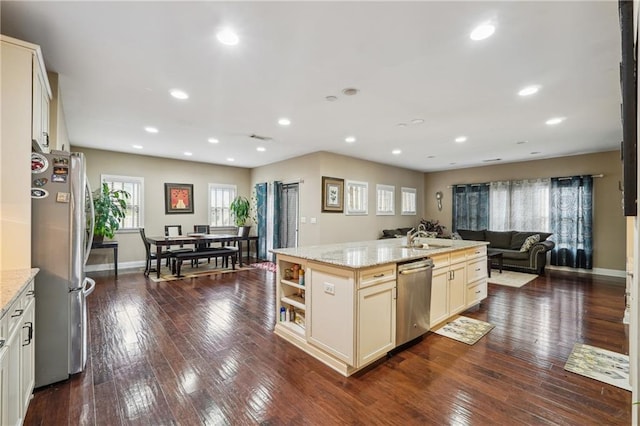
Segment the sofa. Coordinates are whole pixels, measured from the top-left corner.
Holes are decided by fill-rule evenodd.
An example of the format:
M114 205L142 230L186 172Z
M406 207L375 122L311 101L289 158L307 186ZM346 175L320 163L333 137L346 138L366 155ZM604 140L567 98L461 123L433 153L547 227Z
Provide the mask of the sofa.
M402 237L406 237L407 233L413 229L415 229L411 227L406 227L408 228L402 228L386 229L382 231L382 236L378 239L398 238Z
M539 274L543 274L546 264L546 253L554 248L555 243L547 239L553 234L545 232L536 232L473 230L469 230L457 229L457 234L464 240L484 241L489 242L488 253L502 253L503 259L503 269ZM492 259L492 267L498 267L498 259Z

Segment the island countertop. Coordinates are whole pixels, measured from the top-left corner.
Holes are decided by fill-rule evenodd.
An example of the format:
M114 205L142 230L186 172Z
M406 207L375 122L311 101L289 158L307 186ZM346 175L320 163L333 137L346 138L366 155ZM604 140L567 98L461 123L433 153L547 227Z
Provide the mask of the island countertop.
M0 271L0 318L4 315L5 311L16 299L23 289L26 284L32 280L39 271L38 267L29 269L11 270L6 270Z
M404 246L406 239L401 238L330 244L291 248L272 249L271 252L313 261L321 262L347 268L358 269L384 264L401 262L470 248L484 246L489 243L480 241L436 239L428 238L419 240L429 245L429 249L421 248L408 248Z

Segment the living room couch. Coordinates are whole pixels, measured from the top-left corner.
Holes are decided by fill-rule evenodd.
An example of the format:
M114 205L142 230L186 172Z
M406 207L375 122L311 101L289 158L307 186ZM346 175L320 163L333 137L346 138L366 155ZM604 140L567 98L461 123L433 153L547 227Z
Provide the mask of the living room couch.
M531 273L543 274L546 263L546 253L555 247L554 242L547 240L551 233L543 232L496 231L484 230L467 230L459 229L455 232L464 240L486 241L490 243L488 247L488 252L493 253L500 252L503 256L503 267L506 269ZM529 236L533 238L528 243L529 247L522 247ZM498 263L497 259L492 259L492 266L497 267ZM539 236L539 241L533 241L536 240L535 234Z

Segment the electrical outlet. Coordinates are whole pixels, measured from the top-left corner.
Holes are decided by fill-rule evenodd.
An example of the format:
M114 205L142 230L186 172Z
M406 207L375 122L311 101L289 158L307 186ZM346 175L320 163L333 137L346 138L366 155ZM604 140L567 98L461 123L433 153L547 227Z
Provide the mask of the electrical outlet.
M306 222L306 218L305 216L301 216L300 219L300 223L305 224Z
M334 284L328 283L324 283L324 292L328 294L334 295L335 293L335 288Z
M311 217L310 219L310 223L312 224L316 224L317 222L316 218L315 217Z

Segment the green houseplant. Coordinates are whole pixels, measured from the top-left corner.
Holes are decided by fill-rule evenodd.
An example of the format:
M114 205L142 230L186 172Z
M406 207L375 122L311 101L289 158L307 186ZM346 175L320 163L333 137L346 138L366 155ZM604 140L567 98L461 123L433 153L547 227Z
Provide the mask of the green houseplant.
M241 196L236 196L230 205L230 210L233 215L234 219L235 225L242 229L242 236L247 236L249 232L250 226L246 225L247 221L250 216L250 204L249 200L245 197Z
M130 198L130 194L126 191L122 190L111 190L107 183L102 183L101 187L97 189L93 192L94 211L94 240L100 241L105 237L112 239L115 233L120 227L122 220L125 218L127 205L126 200Z

